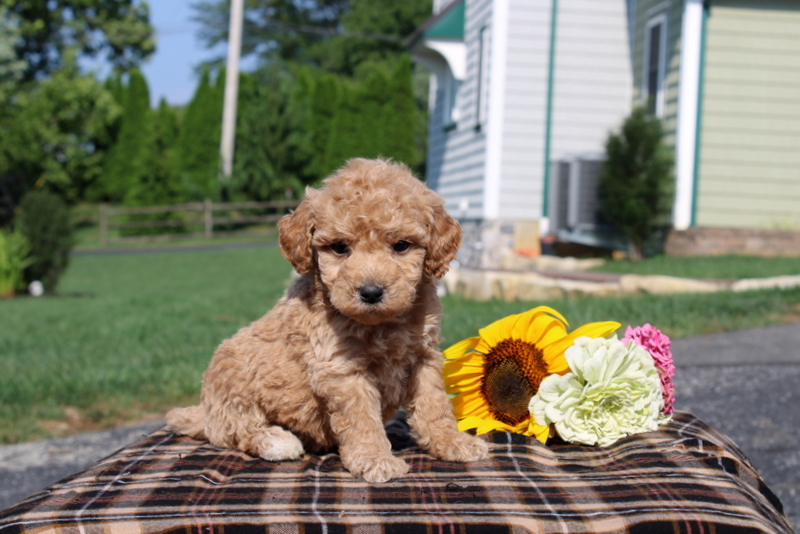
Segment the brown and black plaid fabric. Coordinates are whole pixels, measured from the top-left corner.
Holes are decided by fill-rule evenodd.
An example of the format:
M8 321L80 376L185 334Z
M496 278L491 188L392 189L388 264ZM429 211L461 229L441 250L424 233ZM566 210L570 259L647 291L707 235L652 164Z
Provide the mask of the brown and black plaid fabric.
M255 459L234 450L223 450L162 430L1 513L0 533L47 532L132 533L136 532L337 533L351 532L454 533L525 532L537 533L620 532L645 533L791 533L779 501L764 484L749 461L731 441L688 413L680 413L658 432L631 436L608 448L591 448L560 443L546 446L523 436L499 432L486 436L492 447L490 460L466 465L435 460L411 443L395 452L412 466L407 477L377 486L353 478L343 469L337 454L307 456L301 461L275 463ZM389 435L402 442L403 431L394 426Z

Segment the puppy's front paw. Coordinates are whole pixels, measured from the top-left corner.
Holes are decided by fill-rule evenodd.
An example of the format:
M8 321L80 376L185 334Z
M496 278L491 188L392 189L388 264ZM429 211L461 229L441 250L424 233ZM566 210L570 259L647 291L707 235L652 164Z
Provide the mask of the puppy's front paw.
M438 440L430 445L429 451L433 456L446 461L469 462L480 460L488 458L488 446L485 441L475 436L462 432L450 434L447 439Z
M409 467L404 461L389 454L388 455L372 456L364 456L357 458L345 463L345 467L355 476L361 477L368 482L377 483L381 483L404 475L408 472Z

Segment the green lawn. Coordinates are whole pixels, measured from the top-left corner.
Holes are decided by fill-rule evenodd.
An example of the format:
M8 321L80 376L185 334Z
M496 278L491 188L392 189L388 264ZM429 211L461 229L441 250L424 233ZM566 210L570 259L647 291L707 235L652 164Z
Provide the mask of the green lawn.
M196 402L202 373L218 343L269 310L287 285L290 268L275 247L238 250L75 257L59 289L59 296L36 299L23 297L0 302L0 442L6 443L128 423L147 417L161 417L170 406ZM563 313L574 327L589 321L616 320L624 324L650 322L675 337L779 323L800 316L800 289L743 293L586 299L528 303L474 302L455 297L444 298L443 334L448 344L475 334L478 328L504 316L542 304L550 305Z
M594 270L598 271L620 273L629 273L647 275L668 275L680 277L707 279L729 279L756 278L800 274L800 257L783 257L767 258L751 256L730 255L722 256L673 257L661 255L652 257L639 262L622 261L610 262Z

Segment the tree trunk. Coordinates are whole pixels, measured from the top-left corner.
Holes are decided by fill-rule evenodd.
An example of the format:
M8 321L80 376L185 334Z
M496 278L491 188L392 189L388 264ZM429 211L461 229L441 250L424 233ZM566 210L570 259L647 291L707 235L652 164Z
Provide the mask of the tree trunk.
M635 241L631 240L629 243L629 259L632 261L641 261L644 257L643 246Z

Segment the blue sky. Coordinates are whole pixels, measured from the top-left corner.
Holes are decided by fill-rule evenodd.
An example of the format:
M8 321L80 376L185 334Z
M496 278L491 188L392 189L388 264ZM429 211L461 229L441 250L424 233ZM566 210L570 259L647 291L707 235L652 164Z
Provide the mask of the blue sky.
M155 31L157 52L141 66L148 83L151 95L151 102L155 106L163 96L170 105L184 105L190 100L194 93L198 80L194 67L204 60L226 53L226 46L221 46L212 50L207 50L196 37L198 25L192 21L193 11L190 6L195 0L157 0L149 2L150 10L150 21Z

